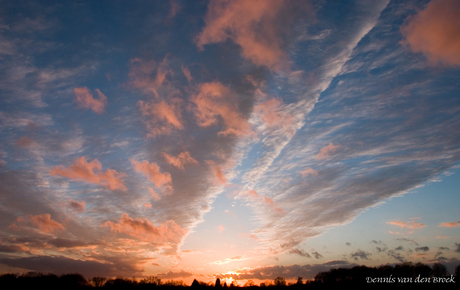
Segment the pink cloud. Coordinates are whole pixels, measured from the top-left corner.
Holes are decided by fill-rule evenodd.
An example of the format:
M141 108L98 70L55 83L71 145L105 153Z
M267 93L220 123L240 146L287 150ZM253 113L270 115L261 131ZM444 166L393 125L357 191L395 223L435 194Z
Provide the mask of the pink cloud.
M389 224L397 226L401 228L416 229L422 228L426 226L426 225L413 221L406 221L408 222L402 221L397 221L393 222L387 222L387 224Z
M263 195L259 195L254 189L250 189L252 190L242 191L240 194L241 196L250 200L254 202L260 203L270 208L274 211L280 213L284 212L283 211L276 202L272 199L268 197Z
M178 168L183 170L185 164L198 164L198 161L191 157L190 152L186 151L185 152L181 152L177 157L172 156L164 152L163 155L167 162L172 165Z
M274 130L274 129L283 128L284 130L291 131L292 134L295 130L290 128L295 122L294 118L289 114L281 110L284 104L282 100L274 98L272 98L258 104L254 108L254 113L258 115L263 122L267 125L269 129Z
M90 109L95 112L95 113L100 114L104 113L105 106L107 105L107 98L99 89L95 89L98 95L98 99L94 99L92 94L89 91L87 87L83 87L81 88L74 88L75 97L75 101L79 107Z
M438 226L441 227L450 227L448 228L460 227L460 220L456 222L448 222L442 223Z
M219 184L223 185L227 184L227 179L223 171L223 166L221 165L216 164L215 162L211 160L207 160L206 162L211 169L215 178Z
M25 137L22 137L16 140L16 145L22 148L25 148L31 146L33 144L33 140L29 138L24 136Z
M342 145L335 145L332 143L328 143L330 144L320 149L320 151L316 157L316 159L324 159L329 158L329 156L338 150L341 146Z
M280 29L282 22L277 20L281 9L286 6L286 2L279 0L268 0L258 1L235 0L231 1L209 1L208 10L205 17L205 26L196 39L197 46L202 50L204 45L214 43L224 42L228 39L232 40L241 47L241 52L242 56L258 65L263 65L275 71L286 68L288 58L281 48L283 42Z
M118 223L114 223L110 221L105 222L102 226L105 227L110 227L111 231L125 234L143 241L158 243L179 243L186 234L188 230L180 227L175 221L171 220L157 226L156 226L146 219L139 218L135 219L129 217L127 213L123 213Z
M151 208L152 206L152 204L150 203L145 203L144 205L144 209Z
M190 70L186 67L182 66L182 71L188 82L190 83L193 79L191 75Z
M96 159L95 159L88 163L85 157L79 157L72 165L67 168L61 165L56 166L50 171L50 175L54 176L58 175L64 177L74 180L78 180L86 182L95 184L99 184L111 190L121 189L122 190L127 190L121 178L126 175L123 173L118 173L116 170L108 169L104 173L102 170L102 166L100 162Z
M232 212L229 210L228 210L223 211L227 214L228 214L236 218L236 215Z
M202 127L208 127L217 124L221 119L225 129L218 133L224 135L246 135L252 133L249 125L246 119L239 114L236 104L236 96L230 89L218 82L200 84L198 93L192 97L191 101L195 104L193 111L198 125Z
M29 215L27 216L30 222L35 225L42 231L46 233L50 233L59 230L64 230L64 226L56 221L52 220L50 214L41 214L43 215L38 215L32 216L34 215Z
M301 171L301 175L304 177L308 175L318 175L318 172L315 170L311 168L306 168L305 170Z
M429 3L424 10L419 11L417 14L407 19L400 29L405 39L401 42L415 52L420 52L427 56L430 61L442 63L448 65L460 65L460 22L458 16L460 13L460 2L457 0L434 0Z
M31 229L31 225L34 227L38 228L41 232L46 233L51 233L57 231L63 230L65 229L63 225L51 219L51 214L42 214L40 215L27 215L28 222L21 217L18 217L14 223L9 226L10 229L17 230L26 230Z
M221 225L219 225L218 229L217 229L219 233L223 233L221 232L225 231L225 228Z
M85 201L78 202L71 199L69 203L69 206L73 209L78 212L83 212L85 211L86 203Z
M148 179L150 181L154 183L156 187L160 187L164 185L168 184L172 182L170 173L166 172L162 173L159 167L156 162L155 164L154 162L150 163L149 162L145 160L140 162L130 159L132 160L130 160L133 166L136 171L144 174Z
M150 102L139 101L138 105L141 111L142 116L147 118L144 123L146 124L148 132L148 137L155 137L159 135L166 135L170 133L172 129L184 130L184 127L182 121L180 104L181 106L182 100L178 98L173 98L168 101Z
M156 99L160 99L159 90L165 82L168 75L172 74L171 70L167 68L167 61L166 56L162 62L156 65L155 61L147 61L137 58L132 59L131 62L130 72L128 74L130 81L128 85L133 88L140 89L147 93L153 93ZM152 76L156 69L156 74L154 77Z
M161 199L160 195L156 192L155 193L154 189L149 187L148 189L153 198L157 201Z

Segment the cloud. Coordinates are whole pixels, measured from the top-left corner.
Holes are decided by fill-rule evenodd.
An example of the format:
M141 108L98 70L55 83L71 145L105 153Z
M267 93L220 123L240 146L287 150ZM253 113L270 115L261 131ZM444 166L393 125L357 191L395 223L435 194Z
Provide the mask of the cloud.
M397 221L393 222L387 222L387 224L389 224L397 226L401 228L416 229L418 229L426 227L426 225L413 221L406 221L408 222L400 221Z
M34 141L33 140L29 138L24 136L25 137L22 137L16 140L16 145L17 145L22 148L24 148L28 147L32 145Z
M222 225L221 225L220 224L217 230L220 234L221 233L226 230L225 229Z
M193 76L192 78L190 71L187 67L183 66L181 67L182 69L182 71L184 75L189 83L193 80Z
M82 87L80 88L74 88L75 100L75 101L79 107L84 108L90 109L94 112L98 114L100 114L104 113L105 107L107 104L107 97L98 89L96 89L96 93L98 94L98 99L94 99L92 94L89 91L87 87Z
M421 247L418 247L414 250L416 251L420 251L425 252L429 251L429 247L425 246Z
M156 192L155 192L153 188L150 187L148 188L149 192L154 199L158 201L159 200L161 199L160 195Z
M205 26L199 35L195 39L197 45L201 50L205 44L224 42L228 39L230 39L241 47L241 55L255 64L265 66L274 71L288 68L288 56L283 50L284 41L283 36L285 36L283 29L291 28L289 20L292 20L296 14L294 10L287 17L282 14L283 8L293 8L287 1L270 0L264 1L251 1L238 0L234 1L210 1L205 18ZM313 18L313 9L310 9L309 3L304 2L294 8L302 12L305 18Z
M455 243L456 249L454 251L458 253L460 253L460 243Z
M253 113L257 115L270 130L281 129L288 131L287 133L292 134L295 132L295 127L296 119L291 116L286 110L282 110L285 106L282 99L272 98L265 101L259 103L254 106Z
M252 190L244 191L240 192L237 198L244 198L251 201L256 203L261 204L269 208L275 212L279 213L283 213L283 211L279 206L279 204L275 203L272 199L268 197L263 195L259 195L253 188Z
M139 274L138 270L125 262L117 261L120 263L102 263L95 261L70 259L70 258L59 256L32 256L34 257L16 258L0 258L0 264L8 265L8 266L44 273L53 273L58 275L72 273L80 273L88 279L95 276L107 277L121 275L132 275Z
M70 198L69 206L73 209L78 212L83 212L85 211L86 203L87 202L83 201L78 202L71 199Z
M322 148L321 149L318 154L317 153L316 159L326 159L328 158L340 148L342 146L339 144L335 145L331 142L326 146Z
M227 214L228 214L234 217L235 219L236 217L236 215L232 212L229 210L228 210L223 211Z
M293 265L277 265L253 267L249 267L241 269L231 274L220 274L219 277L232 278L237 280L248 279L272 280L278 277L283 277L286 279L295 279L298 277L302 277L308 279L313 279L316 274L327 271L334 268L350 268L356 266L356 264L345 261L328 261L328 262L321 264Z
M227 184L227 179L224 172L224 166L222 165L216 164L214 161L210 160L206 160L206 164L210 167L213 173L215 179L219 184L223 185Z
M115 170L111 169L107 169L106 172L103 172L101 163L96 159L95 159L88 163L85 157L81 157L76 159L74 163L67 168L61 165L56 166L50 171L50 175L54 176L58 175L64 177L74 180L78 180L86 182L95 184L99 184L111 190L127 190L121 178L126 175L123 173L119 173Z
M130 64L130 70L128 76L130 80L127 85L132 88L138 89L142 89L146 94L153 93L156 99L160 99L160 90L165 82L167 81L167 76L172 75L172 71L168 68L167 63L167 58L165 57L162 62L157 65L154 60L148 61L138 58L131 59ZM156 70L155 77L153 75Z
M318 175L318 172L315 170L311 168L306 168L306 169L300 172L303 177L307 176L308 175Z
M350 254L350 257L355 259L357 261L359 259L363 259L368 260L369 258L372 254L368 252L366 252L362 250L358 250L355 252Z
M111 231L121 233L123 233L143 241L163 244L170 243L177 244L181 242L188 230L180 227L175 221L171 220L157 226L153 225L149 220L140 218L134 219L130 217L125 213L123 213L118 223L115 223L108 221L103 224L104 227L110 227Z
M458 32L460 29L460 23L457 16L460 14L460 3L455 0L433 0L422 10L415 15L408 17L401 28L404 39L402 43L410 48L414 52L422 52L430 61L440 63L447 65L460 65L460 36Z
M192 109L198 125L201 127L207 127L221 123L224 128L218 133L225 136L228 135L246 135L251 133L251 129L246 119L242 116L240 114L236 105L237 97L230 89L219 82L213 82L209 83L204 83L199 86L198 92L192 97L191 101L194 105Z
M155 137L159 135L165 135L170 134L172 129L183 130L184 128L182 119L180 105L181 107L182 100L178 98L173 98L165 102L164 100L158 102L150 101L151 102L138 101L138 105L141 111L141 115L148 118L143 122L146 124L148 132L147 137Z
M19 230L28 229L29 225L28 224L38 228L41 232L46 233L52 233L56 231L60 231L65 229L63 225L51 219L51 214L43 214L39 215L27 215L28 222L23 219L24 218L18 217L14 223L9 226L10 229Z
M302 257L311 258L311 255L306 252L303 250L301 250L296 248L291 250L287 253L292 254L296 254L302 256Z
M185 270L181 270L177 272L175 272L171 271L167 273L161 273L157 275L159 278L164 279L170 279L185 278L193 276L193 274L189 272L183 271Z
M198 161L191 157L191 156L190 152L186 151L185 152L181 152L177 157L172 156L164 152L162 154L168 163L178 168L179 169L184 170L184 165L187 164L198 164Z
M156 187L161 187L165 185L169 184L172 182L171 178L171 174L167 172L162 173L157 163L154 162L150 163L146 160L139 162L135 160L131 159L130 160L132 164L132 165L136 171L137 172L143 173L148 179L150 181L154 183Z
M319 259L323 257L321 254L316 251L313 251L312 254L316 259Z
M458 222L447 222L439 224L439 227L447 227L451 228L458 227L460 226L460 221L456 221Z

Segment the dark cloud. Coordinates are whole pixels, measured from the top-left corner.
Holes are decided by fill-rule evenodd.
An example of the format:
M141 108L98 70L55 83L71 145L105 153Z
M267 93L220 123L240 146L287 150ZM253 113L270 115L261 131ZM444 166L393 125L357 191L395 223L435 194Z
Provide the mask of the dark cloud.
M33 257L12 259L14 258L1 258L0 263L8 266L25 269L31 271L35 271L45 273L52 273L57 275L71 273L79 273L88 278L96 276L100 276L107 277L120 275L129 276L139 274L137 270L127 265L117 265L105 263L101 263L94 261L84 261L71 259L63 257L37 256Z
M161 273L157 275L159 278L164 279L170 279L185 278L193 276L193 274L192 273L181 270L182 271L174 272L171 271L167 273Z
M405 238L397 238L396 240L408 242L417 246L419 245L417 242L411 239Z
M312 254L316 259L319 259L323 257L321 254L316 251L313 251Z
M303 257L311 258L310 254L309 254L303 250L302 250L295 248L297 249L293 249L288 252L288 253L293 254L297 254Z
M414 250L416 251L420 251L425 252L429 251L429 247L427 246L421 246L423 247L418 247Z
M322 264L310 265L311 264L306 265L274 266L262 267L258 267L251 269L247 269L242 271L238 274L220 274L221 277L237 279L237 280L244 279L249 279L272 280L278 277L283 277L287 279L291 279L299 277L303 277L307 279L312 279L317 273L330 270L330 269L339 267L344 268L350 268L357 265L356 264L343 261L331 261Z
M368 252L366 252L362 250L358 250L355 252L350 254L350 257L355 259L357 261L359 259L363 259L368 260L369 258L372 254Z

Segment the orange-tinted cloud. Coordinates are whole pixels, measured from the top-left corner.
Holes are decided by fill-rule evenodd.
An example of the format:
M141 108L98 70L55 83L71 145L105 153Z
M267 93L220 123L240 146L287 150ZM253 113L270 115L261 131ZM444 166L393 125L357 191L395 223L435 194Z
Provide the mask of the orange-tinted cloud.
M167 61L166 57L160 64L156 65L155 61L147 61L137 58L131 59L131 64L130 71L128 75L130 82L127 84L133 88L140 89L147 93L153 93L157 100L160 96L159 91L165 81L167 76L172 74L171 70L167 68ZM156 74L154 77L153 75L156 69Z
M400 221L397 221L393 222L387 222L387 224L389 224L397 226L401 228L416 229L422 228L426 226L426 225L413 221L406 221L408 222Z
M254 108L254 113L258 115L263 122L267 125L269 129L273 130L276 129L281 128L295 132L295 130L290 128L295 121L293 117L289 114L281 110L283 104L284 104L282 100L274 98L272 98L258 104Z
M181 152L177 157L172 156L164 152L163 151L163 156L169 164L170 164L178 168L183 170L185 164L198 164L198 161L191 157L190 152L186 151L185 152Z
M442 223L438 226L441 227L450 227L448 228L460 227L460 220L456 222L448 222Z
M182 100L178 98L173 98L168 101L153 102L149 102L139 101L138 104L140 108L142 115L147 118L144 123L146 124L148 132L148 137L155 137L159 135L169 134L173 128L180 130L185 129L182 123L181 110L180 106L182 102Z
M149 187L148 189L153 198L158 201L159 200L161 199L160 195L156 192L155 193L154 189Z
M306 168L305 170L301 171L301 175L304 177L308 175L318 175L318 172L315 170L311 168Z
M168 184L172 182L170 173L167 172L161 173L158 164L153 162L151 163L145 160L140 162L130 159L132 160L130 160L133 166L136 171L144 174L148 179L150 181L154 183L156 187L160 187L164 185Z
M223 171L223 166L221 165L216 164L215 162L211 160L207 160L206 162L211 169L213 173L215 178L219 184L223 185L227 184L227 179Z
M223 124L224 128L219 134L226 135L234 134L235 135L246 135L251 133L250 127L246 119L241 116L240 115L237 109L236 102L237 101L236 96L230 89L218 82L200 84L199 91L195 96L192 97L191 101L196 105L193 110L196 119L199 126L206 127L217 124L221 119Z
M152 204L150 203L145 203L144 205L144 209L151 208L152 206Z
M50 214L41 214L43 215L38 215L32 216L34 215L29 215L27 216L30 222L35 225L42 231L46 233L50 233L59 230L64 230L64 226L56 221L52 220Z
M78 212L84 212L86 206L86 202L84 201L78 202L71 199L69 203L69 206L73 209Z
M282 38L279 30L280 22L276 21L279 11L286 2L279 0L264 0L260 1L254 0L250 1L244 0L234 0L230 1L210 1L205 18L205 26L196 39L197 46L202 50L204 45L214 43L224 42L228 39L232 40L241 47L241 53L243 57L252 61L254 64L266 66L272 70L278 70L286 68L288 58L281 48L282 44Z
M57 175L69 178L70 179L84 181L90 183L103 185L111 190L121 189L122 190L127 190L121 178L125 176L124 173L118 173L116 170L108 169L104 173L102 170L102 166L100 162L96 159L95 159L88 163L85 157L79 157L72 165L67 168L61 165L56 166L50 171L50 175L55 176Z
M174 220L170 220L158 226L156 226L146 219L139 218L135 219L129 217L127 213L123 213L118 223L115 223L108 221L102 225L105 227L110 227L111 231L125 234L143 241L159 243L179 243L187 232L187 229L180 227Z
M223 233L221 232L225 231L225 228L221 225L219 225L218 229L217 229L219 233Z
M191 75L190 70L186 67L182 66L182 71L184 75L188 81L190 83L192 80L193 79Z
M258 202L270 208L274 211L280 213L284 212L283 211L274 200L264 195L260 195L253 189L245 191L244 191L240 193L241 196L246 198L254 202Z
M460 1L456 0L432 0L424 10L420 11L415 15L407 19L401 29L402 33L405 38L402 43L409 47L412 51L423 53L430 61L442 63L446 65L460 65L460 23L459 19L460 11Z
M335 145L332 143L328 143L330 144L320 149L320 151L316 157L316 159L325 159L338 150L341 146L342 145Z
M40 215L28 215L27 218L29 222L28 224L22 217L18 217L14 223L9 226L10 229L19 230L30 229L30 224L38 228L41 232L46 233L51 233L55 231L63 230L65 229L63 225L51 219L51 214L42 214Z
M75 97L75 101L79 107L90 109L95 112L95 113L100 114L104 113L105 106L107 105L107 98L99 89L95 89L98 95L98 99L94 99L92 94L89 91L87 87L83 87L81 88L74 88Z

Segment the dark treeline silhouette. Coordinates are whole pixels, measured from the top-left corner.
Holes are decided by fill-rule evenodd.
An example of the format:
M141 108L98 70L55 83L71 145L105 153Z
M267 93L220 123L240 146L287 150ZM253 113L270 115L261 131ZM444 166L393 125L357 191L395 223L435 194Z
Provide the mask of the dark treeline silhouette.
M377 267L357 266L350 268L340 268L318 273L313 280L308 280L304 283L302 277L298 277L294 283L287 283L284 277L276 277L273 282L262 283L258 286L250 279L241 287L234 281L229 285L217 278L215 283L201 282L195 279L189 287L194 289L206 289L217 288L228 290L240 288L264 288L301 290L328 289L424 289L458 289L458 281L460 277L460 265L456 267L455 273L449 273L444 265L437 263L431 267L422 263L416 263L406 262L395 266L385 265ZM95 288L118 289L153 289L158 290L174 288L189 288L183 282L174 280L162 281L158 277L152 276L139 280L119 277L112 279L101 277L94 277L88 280L79 274L67 274L59 276L52 274L45 274L33 272L20 275L14 274L6 274L0 275L0 289L84 289Z

